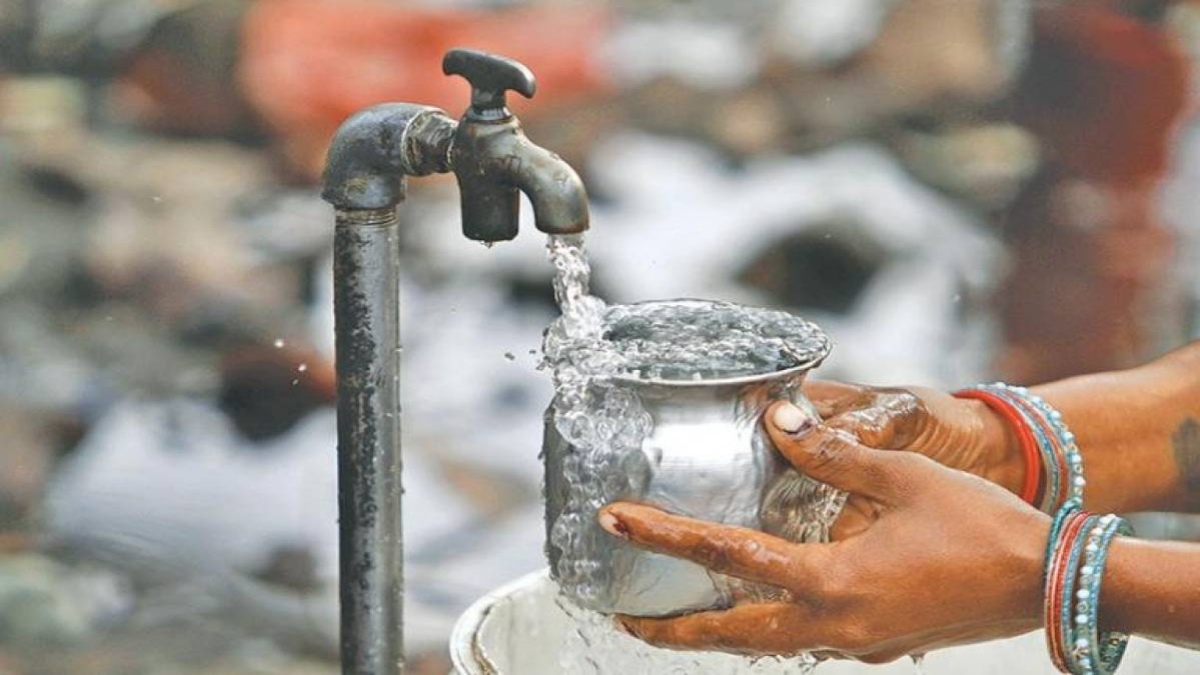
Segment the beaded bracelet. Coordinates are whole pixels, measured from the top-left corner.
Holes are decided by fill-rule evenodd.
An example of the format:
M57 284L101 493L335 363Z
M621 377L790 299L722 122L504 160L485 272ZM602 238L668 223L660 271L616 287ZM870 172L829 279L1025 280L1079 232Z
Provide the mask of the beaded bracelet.
M1075 657L1083 672L1110 675L1115 671L1121 660L1128 642L1128 634L1111 631L1100 634L1098 618L1102 577L1112 540L1118 535L1130 536L1134 532L1125 520L1111 513L1100 519L1099 524L1089 532L1083 564L1079 570L1080 580L1076 598L1074 639Z
M1067 428L1060 412L1051 407L1045 400L1023 387L1006 385L998 382L995 386L1025 401L1040 413L1040 420L1044 426L1050 430L1056 440L1055 449L1060 465L1060 469L1064 469L1067 476L1067 488L1061 501L1074 498L1082 501L1083 489L1087 485L1083 473L1082 456L1077 445L1074 434ZM1051 505L1047 513L1059 507L1057 503Z
M1077 500L1069 500L1056 515L1052 524L1045 565L1045 595L1044 616L1047 644L1052 662L1059 671L1076 675L1113 675L1122 658L1129 638L1126 634L1113 631L1100 634L1098 616L1102 577L1109 548L1115 536L1132 534L1132 530L1124 520L1113 514L1102 516L1079 510Z
M1082 494L1086 481L1083 476L1082 458L1073 435L1063 422L1061 414L1038 396L1027 389L998 382L990 385L981 385L954 393L955 397L981 400L1007 420L1017 434L1026 463L1026 482L1021 495L1031 505L1036 502L1045 513L1054 513L1067 501L1073 499L1082 502ZM1040 477L1042 499L1030 495L1031 473Z

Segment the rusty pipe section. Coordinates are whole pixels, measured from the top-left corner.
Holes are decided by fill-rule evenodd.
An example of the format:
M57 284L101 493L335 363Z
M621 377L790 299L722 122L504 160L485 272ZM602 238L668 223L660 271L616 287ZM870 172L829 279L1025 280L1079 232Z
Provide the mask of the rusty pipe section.
M348 118L337 131L331 143L325 170L322 198L340 211L389 209L398 205L405 197L406 177L449 172L449 151L456 123L442 111L432 107L403 103L388 103L367 108Z
M490 242L511 239L517 234L519 191L525 191L533 204L537 228L551 234L579 233L588 227L587 197L580 179L566 162L529 141L504 103L504 91L513 90L530 97L536 88L532 73L515 61L468 50L451 50L442 66L445 73L465 76L472 82L472 105L458 123L436 108L406 103L381 104L352 115L335 134L328 154L322 197L336 208L334 244L334 300L338 394L338 482L340 555L341 655L343 675L399 675L404 670L403 601L402 465L400 423L399 222L396 207L405 197L406 177L454 171L462 192L463 230L466 237Z
M400 364L399 352L398 221L395 208L338 211L334 247L336 357L338 381L337 428L340 568L341 656L344 675L390 675L403 672L403 539L401 525L402 467L399 406Z
M347 120L335 135L329 152L322 196L336 208L334 243L334 299L338 401L338 475L342 673L346 675L397 675L404 670L403 625L404 600L400 412L399 223L396 207L405 197L405 176L448 171L448 149L456 122L435 108L406 104L387 104L363 110Z

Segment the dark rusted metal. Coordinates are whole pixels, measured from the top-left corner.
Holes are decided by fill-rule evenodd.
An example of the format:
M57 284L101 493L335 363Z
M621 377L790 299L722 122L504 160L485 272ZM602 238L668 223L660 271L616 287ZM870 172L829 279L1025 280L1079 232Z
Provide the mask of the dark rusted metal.
M518 232L519 192L525 192L534 208L536 228L550 234L580 233L589 227L589 216L586 191L577 173L558 156L530 142L525 135L518 120L505 106L504 90L511 89L530 97L537 88L532 73L519 64L504 58L467 50L451 50L443 61L443 72L464 76L472 85L472 104L458 124L450 151L450 161L460 187L464 236L474 240L497 241L514 239Z
M436 108L406 103L384 104L363 110L347 120L336 133L329 152L322 196L337 209L334 252L336 353L338 385L338 463L342 672L346 675L397 675L403 671L403 539L401 527L400 362L398 220L396 206L405 198L405 177L455 171L462 192L463 230L469 238L494 242L513 238L518 230L518 191L525 191L533 202L538 229L551 233L577 233L588 227L587 199L579 176L560 158L526 140L518 121L503 107L505 88L533 95L533 75L517 62L458 49L446 70L478 79L487 89L473 98L488 114L474 115L470 110L458 124Z
M438 109L410 104L386 104L363 110L345 121L333 140L327 162L323 198L337 208L334 247L336 361L338 384L338 462L340 553L341 645L342 670L345 675L395 675L403 672L403 541L401 517L402 474L399 385L400 367L398 218L395 207L405 196L405 176L448 171L448 151L455 123Z
M460 187L464 235L472 240L497 241L514 239L518 232L519 191L525 192L533 206L537 229L550 234L566 234L582 232L590 226L586 193L580 179L573 169L556 155L531 143L523 133L515 116L506 121L494 122L460 122L451 148L451 162Z
M323 199L343 210L392 208L405 198L405 176L419 176L449 171L449 150L456 123L440 110L426 106L404 103L387 103L367 108L353 115L342 124L331 142L324 177Z
M403 671L403 540L401 528L402 469L399 396L400 359L399 350L398 221L395 209L338 211L334 252L336 353L338 384L338 471L341 603L341 655L344 675L392 675Z
M445 55L443 61L443 73L447 75L461 75L472 84L471 105L463 118L477 120L491 120L512 115L506 107L506 92L510 90L517 92L530 99L536 92L536 80L532 72L522 64L508 58L465 49L453 49Z

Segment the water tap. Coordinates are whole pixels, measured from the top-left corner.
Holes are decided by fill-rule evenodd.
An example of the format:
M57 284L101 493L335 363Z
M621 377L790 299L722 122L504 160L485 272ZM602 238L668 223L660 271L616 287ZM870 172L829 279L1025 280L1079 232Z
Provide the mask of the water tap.
M586 193L580 178L568 164L555 154L530 142L518 120L507 107L506 92L512 90L528 98L536 92L536 80L528 68L513 60L476 51L456 49L445 54L442 71L448 75L459 75L468 80L472 89L470 106L459 121L450 149L450 161L460 187L463 231L467 238L484 241L512 240L518 233L519 192L525 192L533 206L536 227L547 234L568 234L582 232L588 228L589 218Z
M537 85L529 70L515 61L469 50L452 50L444 59L443 72L464 76L472 86L471 105L458 123L439 109L414 103L386 103L357 112L343 123L332 140L327 159L322 197L335 207L334 256L334 305L337 367L341 634L343 674L397 675L403 671L403 530L401 526L400 344L399 309L399 203L404 200L407 177L454 171L460 186L464 235L488 243L515 238L518 231L519 192L525 191L533 205L538 230L551 234L578 233L588 228L587 197L579 176L557 156L531 143L505 104L507 90L531 97Z
M547 234L571 234L585 231L590 224L587 197L581 179L567 163L553 153L532 143L506 105L506 92L511 90L531 98L536 90L536 79L527 67L511 59L465 49L453 49L443 59L444 74L464 76L472 86L471 104L458 123L436 108L410 103L388 103L361 110L341 125L331 144L325 173L323 197L335 206L343 218L371 220L390 217L396 205L404 199L406 177L453 171L460 187L463 232L467 238L487 242L510 240L518 234L519 192L525 192L533 206L536 227Z

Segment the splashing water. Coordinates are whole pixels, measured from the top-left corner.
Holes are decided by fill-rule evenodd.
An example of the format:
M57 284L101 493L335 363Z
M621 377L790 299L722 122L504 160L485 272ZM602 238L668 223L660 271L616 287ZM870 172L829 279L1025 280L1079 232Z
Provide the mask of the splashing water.
M556 395L553 407L555 429L571 445L561 469L569 487L566 503L549 533L549 544L558 554L554 573L565 601L560 603L577 624L560 653L564 673L647 672L710 672L743 675L809 671L816 661L808 657L751 660L719 654L671 652L652 648L615 630L611 618L583 609L608 585L610 571L588 554L609 544L600 528L583 526L594 521L599 508L623 495L640 493L645 473L636 469L643 440L652 430L652 420L634 392L618 384L625 378L672 381L721 379L766 373L816 363L829 349L827 337L814 325L786 313L706 301L679 301L610 306L589 293L590 268L581 236L550 236L548 251L554 270L554 292L562 314L547 330L543 344L543 366L551 370ZM815 512L802 512L796 525L809 541L823 539L844 498L831 494Z
M543 345L544 363L552 369L556 395L554 405L556 429L575 449L564 459L562 469L571 490L564 509L550 530L550 544L560 551L555 573L563 593L584 603L595 598L607 580L601 564L584 553L600 549L603 533L583 524L593 522L600 507L636 487L630 483L638 472L626 472L619 465L622 458L632 456L650 430L651 421L634 394L612 384L611 376L620 371L620 354L602 338L606 303L589 294L590 269L581 237L550 237L549 256L555 270L554 291L563 315L549 327ZM601 475L607 480L590 480Z
M681 652L658 649L613 628L611 619L600 614L582 609L565 600L559 600L559 607L575 621L575 631L569 631L560 652L559 661L561 672L573 675L596 675L653 673L667 675L692 675L699 673L710 675L807 675L819 661L810 655L801 655L787 658L777 657L750 658L715 652Z

